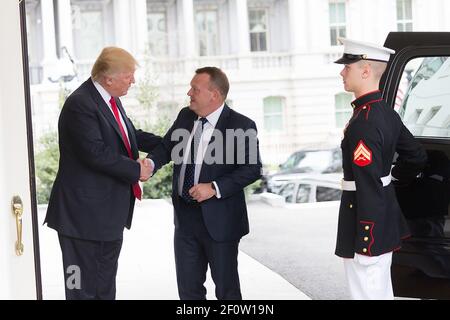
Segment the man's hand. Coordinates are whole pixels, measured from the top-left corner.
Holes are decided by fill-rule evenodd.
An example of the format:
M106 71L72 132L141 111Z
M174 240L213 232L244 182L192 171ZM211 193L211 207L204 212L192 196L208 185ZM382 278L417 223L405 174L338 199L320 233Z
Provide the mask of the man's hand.
M201 202L207 200L216 195L216 190L212 189L211 183L200 183L190 188L189 193L193 199L194 199L198 202Z
M138 161L140 165L140 176L139 180L143 182L147 181L152 175L153 173L154 168L153 167L150 160L147 158L143 158L145 159L137 159L137 163Z

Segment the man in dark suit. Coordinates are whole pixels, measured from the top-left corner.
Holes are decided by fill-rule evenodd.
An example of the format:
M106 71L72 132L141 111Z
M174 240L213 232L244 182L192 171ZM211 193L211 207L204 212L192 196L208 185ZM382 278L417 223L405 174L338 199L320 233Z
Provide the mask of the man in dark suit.
M228 79L220 69L213 67L205 67L197 70L191 82L191 88L188 93L190 100L190 106L182 109L160 145L151 153L156 171L170 161L174 161L172 200L174 208L175 232L174 240L176 269L179 295L182 300L203 300L206 296L206 290L204 286L208 264L216 287L216 298L221 299L241 299L241 295L237 265L238 245L241 237L249 232L249 226L244 191L245 187L261 177L261 166L255 122L229 108L225 103L229 87Z
M90 78L86 81L67 98L61 112L58 125L60 158L58 172L52 189L45 221L49 227L55 229L58 233L63 259L66 299L115 299L116 286L115 282L124 226L130 229L132 218L135 198L141 199L141 190L138 181L145 181L150 177L152 169L148 160L139 160L138 150L149 152L162 141L160 137L136 129L126 115L119 98L126 94L134 79L134 74L137 63L131 54L121 48L109 47L102 50L93 67Z

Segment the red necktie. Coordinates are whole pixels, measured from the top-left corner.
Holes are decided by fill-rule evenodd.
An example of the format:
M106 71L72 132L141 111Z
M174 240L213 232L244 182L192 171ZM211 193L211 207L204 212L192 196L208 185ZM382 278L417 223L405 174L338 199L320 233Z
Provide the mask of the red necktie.
M114 97L111 97L110 101L113 113L118 124L122 137L123 140L128 153L129 157L134 160L132 155L130 143L120 120L118 108L115 101ZM138 182L137 182L131 187L133 187L133 191L134 195L137 199L141 200L141 198L142 192Z

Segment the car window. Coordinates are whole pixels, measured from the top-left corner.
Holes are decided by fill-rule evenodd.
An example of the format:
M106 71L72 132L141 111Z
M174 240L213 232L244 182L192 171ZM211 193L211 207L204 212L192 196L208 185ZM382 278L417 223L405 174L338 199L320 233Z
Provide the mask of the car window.
M299 155L298 153L295 153L288 157L288 159L282 164L281 164L280 168L283 169L289 169L294 167L298 161Z
M446 56L432 56L411 59L405 66L398 88L394 109L398 112L404 123L415 137L435 138L439 141L448 141L450 137L450 59ZM450 151L446 144L428 144L427 149L428 162L420 177L406 188L396 188L396 194L403 213L407 220L413 236L424 237L450 237Z
M398 112L406 126L415 136L428 137L446 138L450 137L450 59L447 57L427 57L423 58L416 58L409 61L404 70L402 78L399 85L395 103L395 108Z
M336 188L322 187L318 186L316 190L316 201L318 202L331 201L339 201L341 197L341 190Z
M309 202L311 189L311 186L309 185L304 184L300 184L298 188L296 199L296 203L305 203Z
M282 187L279 192L279 196L280 195L284 197L286 202L292 202L295 185L294 183L288 183Z
M304 156L298 163L296 166L297 169L299 169L299 172L323 172L328 170L330 166L333 162L333 152L330 150L322 150L320 151L315 151L307 152Z

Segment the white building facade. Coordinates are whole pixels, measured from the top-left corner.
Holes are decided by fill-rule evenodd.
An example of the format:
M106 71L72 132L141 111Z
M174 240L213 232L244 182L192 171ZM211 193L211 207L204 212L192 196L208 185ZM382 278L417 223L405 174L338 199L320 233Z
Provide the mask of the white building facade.
M340 140L342 129L349 117L351 95L344 92L340 75L341 66L333 64L343 51L336 41L339 36L379 43L383 43L390 31L450 31L450 1L442 0L26 0L30 72L35 132L37 136L56 126L60 103L59 96L61 87L73 88L88 78L92 64L104 46L113 45L122 47L133 53L144 66L147 60L158 90L157 106L169 108L174 118L177 111L186 104L189 84L196 68L209 65L222 68L229 76L231 87L228 99L231 107L255 120L258 127L263 162L275 164L283 161L291 153L304 147L337 145ZM138 104L131 91L125 107Z

